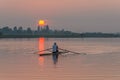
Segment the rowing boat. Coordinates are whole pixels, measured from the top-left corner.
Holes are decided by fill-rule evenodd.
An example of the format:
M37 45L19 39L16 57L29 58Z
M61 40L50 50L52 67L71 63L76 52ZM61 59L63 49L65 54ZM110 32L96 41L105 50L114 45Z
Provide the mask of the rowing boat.
M48 56L54 54L52 53L46 53L42 54L39 54L39 56ZM58 54L63 54L68 52L58 52Z
M42 54L39 54L39 56L49 56L53 54L54 53L46 53ZM58 52L58 54L63 54L68 53L70 52ZM78 53L81 55L86 55L86 53Z
M86 55L86 53L80 53L68 50L59 48L59 50L58 54L60 54L71 53L75 54ZM49 53L38 54L40 55L38 56L46 56L54 54L52 52L52 48L50 48L40 51L34 52L37 53L48 51Z

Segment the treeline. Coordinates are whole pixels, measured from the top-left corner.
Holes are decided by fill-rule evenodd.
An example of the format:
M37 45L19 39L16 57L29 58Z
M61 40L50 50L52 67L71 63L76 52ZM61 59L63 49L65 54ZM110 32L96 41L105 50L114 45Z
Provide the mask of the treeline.
M23 27L16 27L16 26L13 28L8 27L8 26L1 28L0 29L0 35L68 35L75 34L73 32L69 31L65 31L64 29L60 30L54 30L50 29L48 25L44 27L40 27L38 26L37 30L32 30L29 26L27 29L23 29Z
M65 31L64 29L60 30L54 30L50 29L48 25L44 26L46 27L40 27L38 26L37 30L32 30L29 26L27 29L23 29L23 27L16 27L16 26L12 28L8 27L8 26L1 28L0 29L0 38L30 38L45 37L53 37L58 38L56 37L65 38L113 38L111 37L116 38L120 37L120 34L118 33L108 33L94 32L79 33L75 33L70 31Z
M6 26L6 27L1 28L0 31L2 35L17 35L28 34L32 34L32 32L31 28L27 28L27 30L23 30L23 28L21 27L17 28L16 25L13 29Z
M120 34L118 33L107 33L95 32L90 32L92 33L88 32L90 33L87 32L85 33L81 33L81 37L86 38L86 37L89 38L89 37L92 38L90 37L97 38L111 38L114 37L112 38L119 37L120 37Z

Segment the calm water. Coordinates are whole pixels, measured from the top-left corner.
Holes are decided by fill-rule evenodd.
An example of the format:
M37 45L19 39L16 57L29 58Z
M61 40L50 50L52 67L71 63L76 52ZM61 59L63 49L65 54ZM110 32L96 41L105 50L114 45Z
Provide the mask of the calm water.
M63 38L65 39L58 38L60 39L48 39L40 38L38 39L0 39L0 80L120 80L120 40L119 38L113 39L115 38L110 39L112 38L103 39L105 38L98 39L100 38L92 39L91 38L85 39L70 39L72 38L67 39ZM46 49L51 47L54 42L57 42L60 48L66 49L82 53L87 53L87 55L82 55L68 54L60 55L58 59L58 61L55 65L53 62L52 56L47 56L41 57L37 55L41 53L34 53L40 50Z

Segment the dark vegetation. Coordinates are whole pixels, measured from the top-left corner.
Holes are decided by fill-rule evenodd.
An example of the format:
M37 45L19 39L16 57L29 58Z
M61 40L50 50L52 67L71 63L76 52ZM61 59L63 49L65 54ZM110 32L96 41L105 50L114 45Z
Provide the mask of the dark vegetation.
M64 29L60 30L54 30L50 29L48 25L46 26L43 28L42 28L38 26L37 30L32 30L31 28L23 29L23 27L16 27L16 26L13 28L8 27L8 26L1 28L0 29L0 38L32 38L45 37L49 37L53 38L51 37L55 38L53 37L58 38L116 38L120 37L120 34L118 33L108 33L94 32L79 33L77 33L69 31L65 31Z
M0 33L0 37L2 35L1 31Z

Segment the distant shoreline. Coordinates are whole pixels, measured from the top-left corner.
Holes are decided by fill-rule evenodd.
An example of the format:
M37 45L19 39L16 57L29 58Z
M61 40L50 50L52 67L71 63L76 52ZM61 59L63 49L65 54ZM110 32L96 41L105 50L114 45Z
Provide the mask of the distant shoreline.
M16 27L16 25L13 29L7 26L7 27L0 28L0 38L37 38L41 37L50 38L120 38L120 33L109 33L95 32L88 32L76 33L71 31L67 31L63 29L61 30L54 30L50 29L48 25L44 26L42 29L39 25L37 29L38 30L32 30L32 29L28 27L27 29L23 29L23 27Z
M82 36L82 37L79 35L73 35L75 36L69 35L1 35L0 38L37 38L41 37L48 38L120 38L120 36Z

